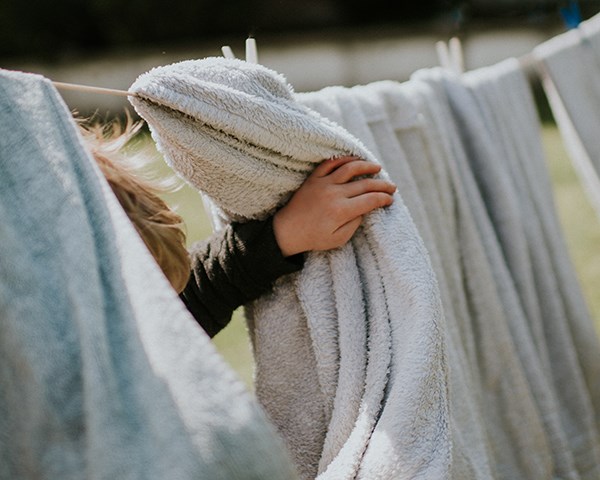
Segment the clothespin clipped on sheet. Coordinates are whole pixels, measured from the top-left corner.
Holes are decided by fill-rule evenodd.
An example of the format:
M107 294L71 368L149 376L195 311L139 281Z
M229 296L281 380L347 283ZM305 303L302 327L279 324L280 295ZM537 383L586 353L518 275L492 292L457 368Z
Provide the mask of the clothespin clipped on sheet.
M222 52L224 57L230 59L234 59L236 58L232 50L229 46L222 46L221 49Z
M450 57L454 66L455 70L458 74L462 74L465 70L465 66L463 50L462 44L461 40L457 37L452 37L449 41L449 45Z
M435 45L438 58L439 65L443 68L448 70L452 70L448 45L443 41L438 41Z
M256 42L254 38L247 38L245 45L245 58L246 62L251 63L258 64L258 58ZM221 50L225 58L234 59L236 58L232 50L229 46L222 46Z
M559 12L567 29L573 29L578 27L582 20L581 12L579 6L578 0L569 0L568 5L564 7L560 7Z
M464 73L465 68L462 44L458 37L452 37L447 44L443 41L438 41L436 44L436 49L440 66L458 75Z
M257 51L256 40L250 37L251 38L247 38L245 46L246 48L246 62L256 64L258 64L258 55Z

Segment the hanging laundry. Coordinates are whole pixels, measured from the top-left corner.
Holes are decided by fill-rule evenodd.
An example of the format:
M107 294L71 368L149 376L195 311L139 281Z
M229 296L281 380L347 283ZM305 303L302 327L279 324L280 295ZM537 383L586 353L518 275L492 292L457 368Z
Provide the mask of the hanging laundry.
M322 91L298 95L298 100L334 120L365 141L368 147L376 152L398 187L426 245L439 283L448 333L448 343L450 424L453 445L452 468L447 478L470 478L485 479L494 478L489 440L484 432L486 422L481 413L479 382L474 380L473 366L477 365L475 355L472 363L466 354L467 332L457 332L456 318L469 320L464 303L460 316L455 316L448 286L458 287L462 293L462 278L453 278L451 283L446 281L440 262L439 247L452 244L457 235L451 227L440 224L440 228L444 228L441 245L436 245L431 223L424 209L440 205L438 200L427 198L430 194L436 195L444 190L443 183L449 181L445 175L436 179L431 161L440 158L437 133L431 129L420 105L419 94L425 85L414 82L379 82L370 85L348 89L340 87L330 87ZM382 461L378 453L380 447L379 442L385 442L387 438L401 437L403 433L382 423L377 425L362 461L363 471L368 472ZM424 188L422 194L418 189L423 186L417 179L419 175L431 182L440 181L435 189ZM397 478L394 470L383 470L382 478ZM454 222L455 216L448 211L447 221ZM458 305L464 295L454 294ZM388 405L388 410L393 414L394 405ZM450 200L446 205L453 211ZM461 269L458 261L455 269ZM343 408L337 414L343 416ZM433 200L426 205L424 200ZM414 141L408 139L412 134ZM413 159L416 165L411 165Z
M565 147L570 156L591 203L600 218L600 143L597 138L600 127L600 85L598 81L600 74L600 14L580 23L578 27L556 36L533 49L533 57L537 60L536 66L552 111L565 143Z
M478 228L487 239L485 251L490 263L516 349L531 388L549 440L555 467L554 474L566 478L594 478L597 474L597 432L589 399L595 397L596 379L588 386L582 385L582 367L573 357L578 351L588 359L583 371L595 372L599 365L592 352L597 356L600 351L585 304L576 283L563 289L570 290L568 303L577 310L567 313L556 301L561 295L555 284L556 272L548 269L549 256L566 271L571 271L564 264L568 254L552 216L553 201L548 197L534 207L530 198L533 190L537 196L549 182L542 155L539 128L528 83L515 60L509 60L493 67L473 71L461 78L446 74L440 82L458 127L457 136L464 146L472 183L470 201L476 214ZM571 321L585 324L589 339L573 344L564 326ZM540 217L550 218L542 233L537 226ZM551 253L544 251L544 245L552 243ZM573 280L562 274L566 281Z
M280 280L271 293L249 307L251 334L257 363L256 390L261 402L285 439L303 478L449 478L452 466L452 433L449 418L445 322L441 309L439 292L426 249L401 198L397 193L394 204L366 215L361 228L347 246L329 252L309 254L302 272ZM175 170L212 199L230 219L263 217L281 205L318 162L335 155L353 154L375 162L375 156L347 131L297 102L285 79L267 68L231 59L206 59L157 68L141 76L129 90L137 95L130 100L140 115L148 121L157 144ZM372 429L377 429L377 455L368 467L361 467L362 454L373 440ZM322 332L333 341L328 346L314 338ZM320 462L326 444L328 461Z
M347 246L328 252L309 253L303 271L278 280L272 293L246 307L256 363L256 390L259 400L285 440L303 478L547 479L589 480L598 477L600 465L598 432L600 345L572 268L557 220L539 136L539 124L529 85L516 59L460 76L438 69L421 70L405 83L386 81L350 88L334 87L297 95L281 76L261 66L235 60L205 59L158 68L141 76L131 88L131 102L149 124L156 141L172 168L209 197L217 222L265 217L282 205L317 163L331 155L352 154L381 163L398 188L394 206L371 213Z
M142 242L85 147L67 107L49 81L39 76L2 70L0 80L0 270L0 479L50 479L195 478L236 479L295 478L294 470L282 443L254 400L217 353L207 337L189 315Z
M485 120L482 124L499 155L488 162L474 144L470 161L502 248L503 253L527 314L528 325L534 336L538 356L543 362L545 376L551 380L558 402L561 425L580 478L599 478L600 471L600 344L574 271L555 211L550 180L543 154L539 125L529 85L516 60L511 59L494 66L471 72L464 77L464 83L472 93ZM464 94L448 83L450 99ZM471 125L471 138L486 138L480 129L478 137ZM511 206L508 198L512 196L516 200Z
M447 104L446 96L440 82L444 77L444 71L434 69L420 72L408 83L382 82L346 90L346 96L339 96L338 104L348 111L348 124L352 124L349 105L358 100L369 121L370 138L377 139L388 171L392 172L401 192L412 192L406 201L428 248L440 285L449 334L448 356L450 363L450 407L457 434L453 435L455 464L468 457L473 473L456 474L453 478L548 478L553 473L553 459L548 447L548 440L514 344L484 245L494 240L493 234L483 236L479 231L467 191L473 189L473 181L469 175L466 154L459 138L459 128ZM520 420L512 417L516 411L525 412ZM372 457L377 452L373 444Z
M426 244L438 279L448 327L448 357L451 365L462 365L462 379L457 374L449 380L451 415L456 422L469 399L461 390L467 384L471 393L479 387L485 414L483 433L478 434L477 409L470 406L470 425L456 429L460 432L471 431L471 438L453 435L455 460L471 453L471 466L478 465L479 472L494 471L493 478L597 478L599 469L597 413L600 345L577 282L558 223L541 146L539 123L529 85L516 60L511 59L497 65L472 72L460 78L438 69L422 70L407 83L381 82L352 88L328 87L325 91L299 95L299 100L344 126L375 151L398 186ZM503 384L504 392L490 389L494 364L504 366L494 378L510 377L514 385ZM516 425L511 417L516 411L527 412ZM464 373L474 369L481 386ZM469 358L470 366L460 363L460 358ZM497 425L489 418L502 418ZM474 445L488 446L477 451Z

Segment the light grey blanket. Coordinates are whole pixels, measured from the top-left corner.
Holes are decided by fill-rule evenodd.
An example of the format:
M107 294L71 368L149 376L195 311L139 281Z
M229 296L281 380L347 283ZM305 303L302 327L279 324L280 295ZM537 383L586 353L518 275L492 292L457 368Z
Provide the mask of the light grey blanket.
M0 479L233 479L296 478L287 453L260 408L216 352L207 336L189 315L132 226L82 142L69 111L49 81L38 76L0 70L0 354Z
M396 195L394 205L369 214L350 243L332 252L309 254L303 271L279 280L273 291L248 308L257 369L256 388L259 399L283 435L304 478L417 478L432 479L448 478L452 465L452 433L449 420L446 330L437 283L424 244L400 195ZM204 59L158 68L140 77L132 86L134 108L148 121L159 148L176 171L211 198L229 218L262 218L283 203L317 163L333 155L354 154L375 162L377 158L358 140L342 128L298 103L284 78L261 66L227 59Z

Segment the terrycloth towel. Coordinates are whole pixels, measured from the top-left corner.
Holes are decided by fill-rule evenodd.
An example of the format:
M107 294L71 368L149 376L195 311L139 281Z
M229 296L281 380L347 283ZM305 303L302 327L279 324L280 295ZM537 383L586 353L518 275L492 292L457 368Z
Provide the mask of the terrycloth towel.
M379 82L366 86L349 89L341 87L329 87L323 91L297 95L298 101L333 119L363 140L371 151L376 152L400 191L427 247L439 283L448 331L448 342L450 425L453 441L453 463L450 478L492 478L489 444L483 431L485 423L478 400L478 385L470 372L475 362L469 363L461 337L461 332L457 332L455 310L448 287L462 287L462 279L454 277L450 283L445 275L432 229L438 225L433 225L438 215L452 222L454 215L444 216L434 207L440 207L439 199L431 198L443 190L442 180L433 188L424 188L422 192L417 177L422 171L428 182L436 180L431 163L431 155L438 155L436 142L419 107L417 95L418 87L417 82ZM444 231L444 245L452 245L455 236L449 228ZM410 145L405 136L400 143L400 136L412 134L424 142ZM377 450L374 444L365 457L365 463L377 458ZM468 320L465 303L459 317ZM429 218L425 209L431 206L435 216ZM409 162L414 159L419 165L413 171Z
M304 478L415 478L432 479L449 478L452 466L452 436L449 423L446 329L437 284L424 245L399 193L392 206L369 213L351 242L336 251L308 255L304 271L278 281L272 293L255 302L249 312L257 366L256 383L257 395L288 444ZM280 206L318 162L333 155L354 154L375 162L375 156L344 129L296 102L291 88L282 77L267 68L235 60L205 59L159 68L141 76L130 89L139 96L131 99L137 111L148 121L158 145L174 169L207 195L231 218L261 218ZM371 460L361 466L363 454Z
M38 76L0 71L0 359L0 479L187 479L208 478L233 479L296 478L289 457L260 408L221 359L207 337L189 315L132 226L82 142L68 110L49 81Z
M554 37L535 48L533 53L546 95L565 143L565 147L572 160L590 201L600 218L600 143L597 138L600 127L600 85L598 81L600 74L600 14L583 22L576 28Z
M549 177L544 160L537 117L529 85L516 59L510 59L491 67L470 72L462 79L474 98L484 122L476 124L464 121L463 136L469 136L472 153L469 158L501 245L506 262L517 287L546 377L550 379L558 401L563 437L554 450L572 453L575 468L581 478L598 478L600 474L600 442L598 417L600 404L600 344L576 278L555 212ZM458 100L469 96L456 82L447 81L447 90L457 113L464 119L468 113L458 105ZM497 154L488 160L474 139L485 138L486 129ZM567 439L568 448L561 444Z
M504 418L500 423L481 422L471 406L471 422L457 430L473 434L461 446L459 435L453 434L455 460L466 452L483 473L486 460L494 471L494 478L596 478L598 465L595 457L593 412L585 398L594 397L597 360L597 339L576 283L565 277L567 296L580 339L575 348L567 342L565 353L554 345L565 329L547 326L548 343L553 345L555 369L547 368L546 340L538 336L531 301L526 312L522 305L528 295L535 295L534 305L540 308L534 285L526 283L532 276L528 248L539 250L546 243L552 243L551 260L566 272L572 272L553 212L550 185L541 153L538 122L528 85L514 60L489 68L470 73L464 81L474 90L498 83L501 91L494 99L506 106L481 111L458 79L435 70L420 72L408 83L382 82L352 89L328 88L326 95L320 92L302 95L300 100L323 113L339 115L335 120L364 140L369 148L376 150L399 187L429 251L440 285L449 334L448 353L451 374L465 365L455 359L460 357L460 337L465 352L472 352L467 339L477 332L476 353L469 366L502 364L504 380L516 384L503 386L507 395L492 393L484 410L488 418L502 418L502 411L510 417L522 411L521 419ZM460 403L474 399L460 390L467 384L457 377L449 379L449 394L452 420L460 425L461 409L468 410ZM548 240L523 233L538 221L521 214L531 210L526 197L532 193L545 195L535 214L544 219ZM516 160L525 163L525 171L535 165L533 172L510 175L501 168ZM484 390L495 384L488 367L480 370ZM461 296L471 305L486 305L465 313ZM588 375L588 389L581 389L581 369ZM573 405L581 406L583 414L577 419L572 418ZM504 121L504 125L487 124L491 114ZM582 366L572 364L573 349L581 358ZM474 434L484 424L485 438ZM414 198L416 182L422 202ZM477 383L468 386L474 398ZM464 471L454 478L472 478ZM462 328L452 327L458 317ZM501 442L502 437L512 437L512 442ZM518 182L526 178L531 188ZM487 448L474 449L478 441ZM554 382L553 375L567 380ZM435 251L442 252L439 263ZM556 300L546 301L552 308ZM428 213L422 216L423 205Z
M448 75L441 75L438 82L447 95L458 125L456 136L461 139L464 146L466 167L462 170L469 175L471 187L468 191L473 210L476 214L477 226L486 242L485 252L493 274L494 280L505 315L505 320L513 339L518 356L536 402L538 413L542 420L551 452L548 458L553 476L561 478L579 478L573 466L572 452L568 449L559 420L555 388L547 374L545 349L536 350L535 332L531 332L532 319L527 317L529 304L523 305L521 300L527 291L519 279L512 276L505 261L507 257L509 262L515 258L526 264L527 256L523 254L523 236L518 204L514 190L499 166L505 159L495 143L496 131L485 129L487 117L479 112L475 101L456 78ZM505 240L505 252L500 248ZM488 183L482 182L482 176L487 179Z
M375 142L388 171L397 173L394 177L425 241L440 283L449 333L448 354L451 376L449 390L452 423L456 429L453 436L455 467L459 459L465 459L462 469L457 469L452 478L551 478L553 471L553 459L531 389L508 324L507 313L514 319L516 311L505 312L483 242L495 242L493 232L484 235L478 231L474 210L466 191L477 192L459 136L458 130L443 91L438 83L440 71L420 71L419 78L403 84L384 82L351 89L337 89L337 103L339 110L347 112L346 121L338 120L354 133ZM361 117L352 105L358 102L369 125L360 127L356 119ZM533 378L541 371L534 364L527 368ZM318 94L307 94L314 109ZM416 181L417 192L411 182L411 177ZM523 316L521 326L527 328Z

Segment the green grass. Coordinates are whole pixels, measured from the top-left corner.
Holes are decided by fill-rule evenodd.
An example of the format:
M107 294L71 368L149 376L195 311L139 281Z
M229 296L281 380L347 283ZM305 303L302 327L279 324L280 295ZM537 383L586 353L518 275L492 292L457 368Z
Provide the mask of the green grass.
M553 125L545 125L543 129L543 141L554 186L556 204L567 242L585 296L599 331L600 331L600 222L588 202L563 148L558 131ZM231 324L215 337L214 342L226 360L248 385L252 386L253 361L248 336L241 308L235 314ZM175 205L186 222L189 243L207 237L211 232L210 223L206 215L199 195L190 186L183 186L179 191L168 195L166 199L171 205Z
M564 149L558 130L553 126L546 126L543 130L543 142L554 188L556 206L566 239L569 251L575 266L578 277L598 331L600 331L600 221L588 200L576 175Z

